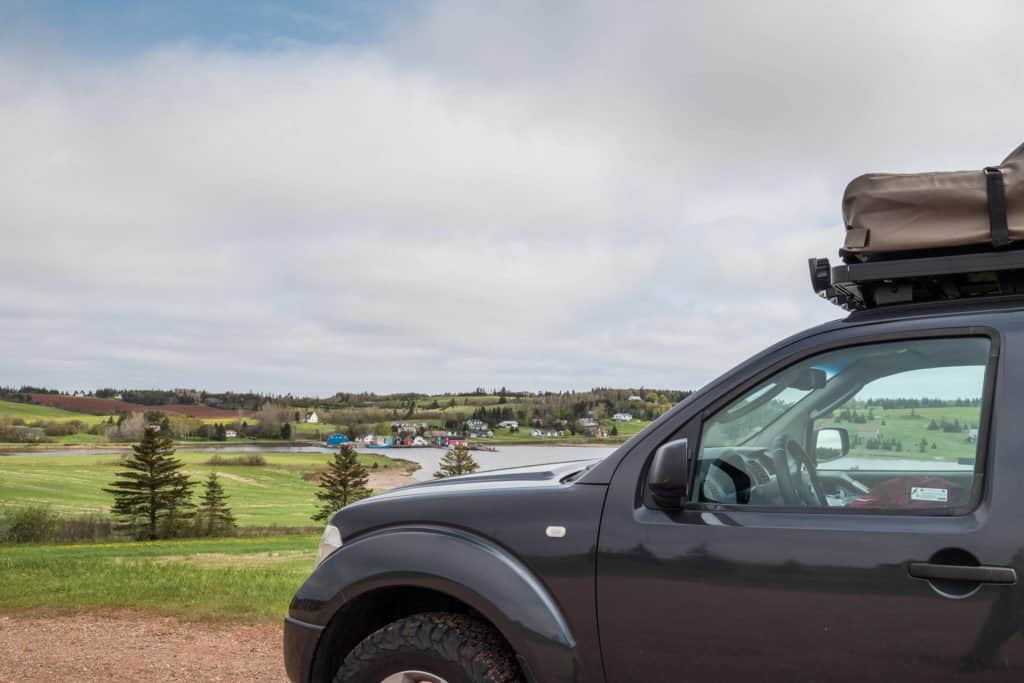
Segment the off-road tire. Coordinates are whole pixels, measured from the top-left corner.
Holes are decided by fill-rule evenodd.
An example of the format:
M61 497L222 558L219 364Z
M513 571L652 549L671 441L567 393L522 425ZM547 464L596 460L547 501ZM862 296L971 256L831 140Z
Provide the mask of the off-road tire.
M391 623L368 636L348 654L334 679L334 683L379 683L390 675L403 671L424 671L443 678L449 683L523 683L512 651L494 629L479 620L460 614L435 612L417 614Z

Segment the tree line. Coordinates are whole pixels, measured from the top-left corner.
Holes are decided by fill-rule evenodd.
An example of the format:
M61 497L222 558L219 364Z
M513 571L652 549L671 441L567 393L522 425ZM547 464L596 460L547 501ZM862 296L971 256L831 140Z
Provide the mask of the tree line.
M494 397L497 403L525 403L541 405L580 404L573 410L578 418L598 404L603 404L610 410L619 410L628 405L639 411L661 404L673 405L689 395L689 391L666 389L629 389L600 387L585 391L511 391L504 387L486 390L480 386L471 391L446 393L433 396L415 392L402 392L387 394L338 392L328 398L252 392L214 392L198 389L140 389L103 387L84 392L86 396L111 399L119 397L126 402L155 407L172 404L205 406L230 410L258 410L268 403L285 404L304 409L338 410L350 408L376 408L403 411L412 403L422 409L469 404L470 399ZM31 402L30 394L68 395L72 392L43 387L25 385L20 387L0 387L0 396L10 400ZM626 403L629 396L640 396L641 402Z

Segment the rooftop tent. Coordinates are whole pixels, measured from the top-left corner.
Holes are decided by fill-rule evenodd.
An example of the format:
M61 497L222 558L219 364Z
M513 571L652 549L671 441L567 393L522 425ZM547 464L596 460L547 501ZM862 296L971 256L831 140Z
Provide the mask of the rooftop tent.
M843 197L845 239L839 253L845 263L833 268L827 259L809 259L812 288L823 298L851 310L917 302L1024 294L1024 145L1019 146L999 165L976 171L936 172L913 174L865 174L851 181Z
M998 166L975 171L935 172L911 174L865 174L853 180L844 193L842 208L846 232L842 254L849 261L882 254L899 257L901 252L972 247L998 247L1024 240L1024 145L1021 145Z

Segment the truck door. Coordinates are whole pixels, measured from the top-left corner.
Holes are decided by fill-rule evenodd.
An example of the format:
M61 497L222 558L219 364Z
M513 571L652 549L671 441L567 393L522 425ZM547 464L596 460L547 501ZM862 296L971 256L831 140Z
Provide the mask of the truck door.
M829 335L783 354L680 418L678 429L638 444L620 465L612 481L602 523L598 555L597 604L607 681L865 681L1024 680L1024 594L1018 580L1024 570L1024 419L993 411L1020 387L1024 358L1013 359L1013 346L993 332L974 327L880 335L876 333ZM656 447L683 439L688 447L690 484L677 509L652 503L645 481Z

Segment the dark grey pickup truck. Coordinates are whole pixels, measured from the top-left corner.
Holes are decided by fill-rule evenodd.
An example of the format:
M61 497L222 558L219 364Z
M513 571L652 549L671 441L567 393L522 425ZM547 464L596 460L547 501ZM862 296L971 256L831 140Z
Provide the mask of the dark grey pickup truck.
M336 514L324 532L318 566L294 597L285 624L285 662L292 681L448 682L507 681L1024 681L1024 591L1017 578L1024 569L1024 404L1017 393L1024 385L1024 298L1000 296L877 307L809 330L769 348L698 391L603 460L489 472L410 486L347 507Z

